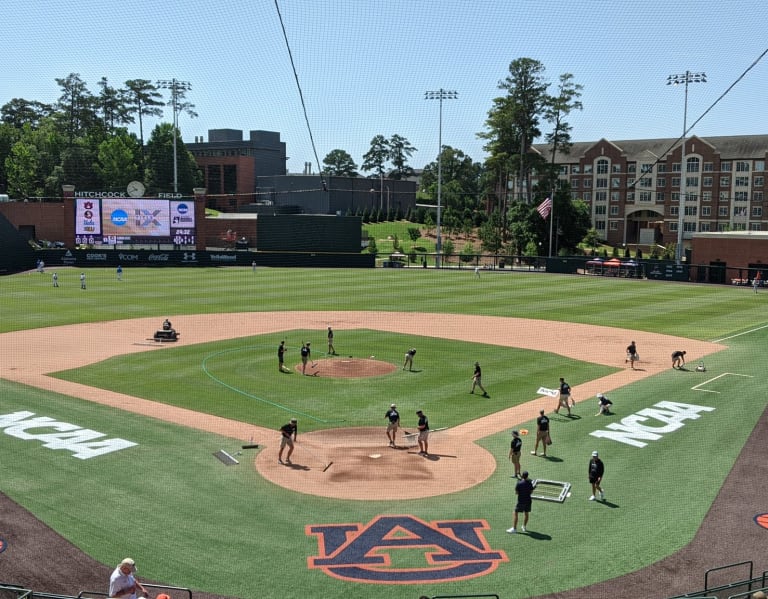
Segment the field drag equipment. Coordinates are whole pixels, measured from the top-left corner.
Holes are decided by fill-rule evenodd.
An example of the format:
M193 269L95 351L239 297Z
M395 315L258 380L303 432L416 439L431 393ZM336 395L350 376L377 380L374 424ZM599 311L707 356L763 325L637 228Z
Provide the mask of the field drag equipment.
M407 446L412 447L418 445L418 437L420 433L418 431L411 433L404 431L403 437L405 441ZM440 427L442 428L430 429L430 437L434 434L444 431L448 429L448 427Z

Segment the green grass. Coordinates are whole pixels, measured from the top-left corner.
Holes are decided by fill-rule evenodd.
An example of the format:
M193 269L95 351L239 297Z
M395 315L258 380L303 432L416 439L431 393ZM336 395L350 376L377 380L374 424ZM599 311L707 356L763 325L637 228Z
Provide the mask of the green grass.
M447 496L408 501L346 502L293 493L261 479L250 467L223 467L210 453L239 448L237 441L0 380L0 415L25 410L138 443L137 447L89 460L75 460L68 452L45 449L40 441L0 433L4 492L104 564L113 564L129 553L141 563L141 577L237 597L371 597L498 593L505 597L526 597L569 589L637 570L684 546L692 538L768 400L762 387L764 349L768 344L764 295L737 288L520 273L484 273L479 281L468 272L413 269L364 271L285 269L147 269L127 269L121 284L110 270L88 270L88 291L78 289L75 270L60 271L62 288L52 289L49 275L23 274L0 278L0 331L143 316L162 318L179 314L285 310L381 310L511 316L614 326L713 340L751 331L726 341L730 348L709 359L707 375L670 370L610 393L617 417L593 417L597 407L590 402L577 406L578 419L553 418L552 460L530 457L531 436L525 438L522 463L535 477L572 482L572 496L563 504L535 502L528 535L507 536L514 499L506 432L479 441L498 458L498 470L482 485ZM571 385L606 374L610 369L578 361L578 348L590 339L562 339L573 359L534 352L377 332L373 322L367 330L337 332L337 341L363 356L374 341L376 357L398 365L396 373L364 381L324 380L277 374L274 334L115 358L89 368L63 372L58 376L274 428L291 412L301 412L308 428L382 424L383 407L395 399L399 406L425 407L434 426L458 423L531 399L529 389L566 371ZM505 552L510 561L484 577L451 583L393 587L345 582L307 568L307 559L319 553L316 539L305 534L305 525L366 522L381 514L410 514L425 520L486 519L488 547ZM590 433L664 400L716 408L640 449L594 436ZM587 501L586 467L591 450L598 449L606 462L607 504ZM467 396L469 375L454 355L480 359L492 396L486 405ZM423 567L423 553L404 551L393 557L397 566ZM404 348L417 346L416 373L399 372ZM321 331L286 331L288 339L323 335ZM708 394L691 388L721 373L707 388ZM585 567L591 556L603 556L598 567Z

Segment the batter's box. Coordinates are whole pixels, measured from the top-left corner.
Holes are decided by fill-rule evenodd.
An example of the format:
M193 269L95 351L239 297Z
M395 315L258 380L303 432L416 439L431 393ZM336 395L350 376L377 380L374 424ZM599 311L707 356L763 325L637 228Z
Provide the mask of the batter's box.
M532 482L534 487L534 491L531 498L542 500L563 503L566 497L570 495L571 484L567 482L539 479L534 479Z

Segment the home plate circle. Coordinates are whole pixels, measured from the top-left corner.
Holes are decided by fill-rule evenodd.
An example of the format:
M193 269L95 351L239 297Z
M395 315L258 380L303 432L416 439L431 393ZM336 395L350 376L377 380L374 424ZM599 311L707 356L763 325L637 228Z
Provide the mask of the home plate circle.
M370 454L369 457L375 459L381 458L381 454L377 453L372 453L374 454Z

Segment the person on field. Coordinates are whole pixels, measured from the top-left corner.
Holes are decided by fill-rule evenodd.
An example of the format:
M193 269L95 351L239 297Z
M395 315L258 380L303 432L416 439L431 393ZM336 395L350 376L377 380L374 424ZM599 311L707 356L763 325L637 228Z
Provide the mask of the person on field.
M625 363L629 362L631 369L635 370L634 369L634 365L635 361L639 360L639 358L635 341L631 341L630 345L626 349L626 354Z
M288 372L284 365L284 357L287 350L285 346L285 342L284 340L280 342L277 353L279 364L279 372Z
M418 417L418 422L417 427L419 432L418 437L419 450L419 455L428 456L428 439L430 430L428 420L422 410L418 410L416 413Z
M530 452L533 455L537 455L539 443L541 442L543 447L543 457L547 457L547 445L551 442L549 428L550 420L545 414L545 412L542 408L537 419L537 432L534 450Z
M515 490L517 501L513 518L513 526L505 532L512 534L517 533L518 518L520 512L524 514L521 531L526 532L532 505L532 494L534 488L532 482L528 479L529 473L523 470L520 480L516 483Z
M281 438L278 459L278 464L292 464L290 459L294 449L294 445L297 435L297 418L291 418L289 422L280 428ZM286 447L288 447L288 449L285 460L283 462L283 453Z
M400 415L396 408L396 404L392 403L389 410L385 414L385 418L388 421L386 434L388 438L390 447L396 447L396 434L400 424Z
M677 350L671 354L672 362L672 366L674 370L674 368L681 369L685 364L685 359L686 351Z
M475 362L474 366L474 370L472 378L472 384L470 394L474 394L475 387L478 387L483 393L483 397L489 397L488 393L482 384L482 371L479 362Z
M558 415L560 407L566 407L569 418L571 415L571 390L570 386L563 377L560 377L559 382L558 405L554 412Z
M512 439L510 447L509 458L514 467L514 473L513 477L517 479L520 477L520 457L522 445L522 440L519 431L513 429L512 434Z
M405 370L407 366L410 372L413 370L413 360L416 353L416 349L411 347L406 353L404 359L403 370Z
M111 574L109 585L109 598L136 599L139 597L148 597L148 592L143 585L137 581L134 575L136 570L135 561L130 558L124 558Z
M607 415L611 415L610 407L612 406L612 401L609 399L602 392L597 394L599 408L597 413L594 415L598 416L602 414Z
M592 488L592 494L589 498L590 501L593 501L599 496L600 501L605 499L605 494L601 484L604 474L604 464L601 460L597 451L593 451L588 468L588 479Z
M303 343L300 351L302 366L302 374L306 376L306 367L311 355L310 343L308 342Z
M327 341L328 339L328 355L336 355L334 344L334 333L332 327L328 325Z

